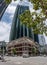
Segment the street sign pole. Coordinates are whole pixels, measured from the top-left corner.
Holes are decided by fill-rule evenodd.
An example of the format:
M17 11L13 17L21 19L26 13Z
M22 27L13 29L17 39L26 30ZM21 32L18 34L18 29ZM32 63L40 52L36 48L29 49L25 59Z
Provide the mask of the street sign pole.
M3 40L2 45L3 49L2 50L3 54L2 52L2 62L6 61L5 60L4 57L4 42Z

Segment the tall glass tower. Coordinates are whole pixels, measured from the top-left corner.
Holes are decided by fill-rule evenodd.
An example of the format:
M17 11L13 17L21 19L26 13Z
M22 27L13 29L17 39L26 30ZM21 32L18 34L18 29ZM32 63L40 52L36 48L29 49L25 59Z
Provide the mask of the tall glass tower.
M22 25L19 19L19 15L23 13L25 10L29 10L29 4L28 0L22 0L22 2L21 0L17 6L14 16L12 23L10 34L10 41L17 39L21 37L25 37L25 36L30 38L34 40L36 40L34 38L34 34L32 30L32 28L29 28L23 24Z
M0 0L0 21L1 19L3 14L7 6L6 2L4 1L6 0Z

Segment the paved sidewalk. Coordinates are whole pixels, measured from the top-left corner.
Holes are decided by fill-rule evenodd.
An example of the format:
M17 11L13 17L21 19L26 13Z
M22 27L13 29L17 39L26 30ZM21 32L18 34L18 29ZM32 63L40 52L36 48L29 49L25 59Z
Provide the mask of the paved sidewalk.
M19 57L5 57L6 62L0 62L0 65L47 65L47 57L31 57L27 58Z

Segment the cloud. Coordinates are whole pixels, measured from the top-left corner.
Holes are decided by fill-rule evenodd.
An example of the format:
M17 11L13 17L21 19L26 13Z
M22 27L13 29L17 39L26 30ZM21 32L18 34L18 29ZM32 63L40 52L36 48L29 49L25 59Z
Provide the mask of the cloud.
M16 8L17 4L15 4L19 2L17 0L16 2L12 2L7 8L4 14L3 15L3 16L0 22L0 41L6 40L4 41L9 41L9 37L10 33L11 25L13 18Z
M0 22L0 41L6 40L4 41L9 41L9 37L10 33L11 23L15 12L16 6L16 4L12 2L7 8Z
M12 22L13 17L16 9L17 4L13 2L7 7L7 8L3 16L1 21L7 22L8 23Z
M13 5L9 5L8 9L7 7L6 13L8 13L13 14L15 10L16 7Z
M11 25L10 23L8 24L4 22L1 21L0 24L0 41L6 40L4 41L9 41L9 37Z

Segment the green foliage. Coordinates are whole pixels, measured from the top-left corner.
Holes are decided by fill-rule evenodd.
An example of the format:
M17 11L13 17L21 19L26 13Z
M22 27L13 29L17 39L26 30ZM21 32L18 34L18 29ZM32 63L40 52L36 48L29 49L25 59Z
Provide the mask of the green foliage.
M32 24L31 23L32 18L30 14L29 16L30 13L31 12L27 10L19 16L20 19L22 24L24 24L28 26Z
M17 0L13 0L15 1Z
M26 11L22 13L19 17L21 21L21 23L26 25L27 26L32 28L34 33L37 34L41 34L45 33L47 36L47 32L46 34L47 30L47 25L46 27L44 20L45 22L45 16L43 16L43 13L38 14L35 12L30 13L29 9L28 11L27 9Z
M32 49L32 53L35 54L37 53L37 50L34 46Z
M16 54L16 49L14 47L12 50L13 54Z
M5 0L8 5L12 0Z
M47 18L47 0L28 0L33 3L33 6L35 10L39 10L37 9L42 8L42 12L46 15Z
M37 34L41 34L45 33L47 36L47 24L46 26L44 21L47 19L47 0L29 0L32 4L33 2L33 7L35 10L42 9L40 14L35 13L37 12L30 13L30 12L31 11L27 10L19 16L20 19L22 24L24 24L28 26L28 27L32 27L34 33ZM12 1L10 0L6 0L6 3L10 3ZM34 20L34 16L35 14L35 18ZM21 0L21 1L22 1L23 0ZM46 17L43 17L44 16Z

